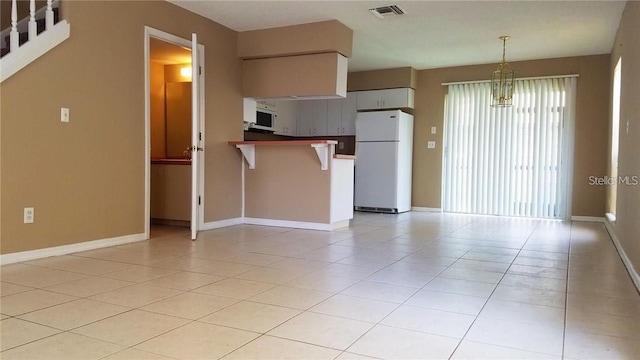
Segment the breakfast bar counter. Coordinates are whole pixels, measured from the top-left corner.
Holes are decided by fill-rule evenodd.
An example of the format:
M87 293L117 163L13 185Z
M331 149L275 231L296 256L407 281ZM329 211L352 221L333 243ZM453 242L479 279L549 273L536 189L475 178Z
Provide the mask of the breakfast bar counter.
M229 141L229 144L238 148L245 163L243 169L244 223L319 230L331 230L348 226L353 214L354 156L335 154L336 140L293 140L291 141Z

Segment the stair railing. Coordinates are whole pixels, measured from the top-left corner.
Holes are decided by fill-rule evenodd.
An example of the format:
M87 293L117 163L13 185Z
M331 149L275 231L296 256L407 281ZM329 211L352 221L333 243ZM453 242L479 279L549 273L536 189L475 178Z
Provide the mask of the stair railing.
M17 49L20 45L20 41L19 37L21 32L28 32L28 39L31 40L38 36L37 29L37 19L45 18L45 30L50 29L54 26L54 14L53 9L58 2L58 0L47 0L47 6L37 10L35 8L36 0L30 0L29 6L30 12L29 16L19 21L17 18L17 0L12 0L11 17L11 26L3 30L0 34L0 40L4 49L8 44L10 50ZM9 38L9 43L7 44L5 40L8 34Z
M29 16L18 23L17 18L17 0L11 0L11 26L0 33L0 44L4 45L0 50L0 83L4 81L23 68L66 40L70 37L70 25L66 19L60 18L59 8L59 0L47 0L47 6L37 11L35 7L35 0L29 0Z

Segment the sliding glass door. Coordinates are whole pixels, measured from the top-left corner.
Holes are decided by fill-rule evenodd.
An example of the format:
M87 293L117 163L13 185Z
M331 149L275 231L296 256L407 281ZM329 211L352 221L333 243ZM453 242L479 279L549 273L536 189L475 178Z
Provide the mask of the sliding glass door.
M576 77L516 80L513 107L493 108L489 106L491 91L489 83L461 83L449 85L445 114L445 145L443 169L443 210L449 212L564 219L570 215L570 188L573 141L573 114Z

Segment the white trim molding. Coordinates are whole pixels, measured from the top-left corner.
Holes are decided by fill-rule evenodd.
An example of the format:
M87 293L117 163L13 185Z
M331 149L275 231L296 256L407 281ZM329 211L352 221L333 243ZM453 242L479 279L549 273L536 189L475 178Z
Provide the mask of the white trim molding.
M586 222L591 222L604 223L606 218L602 217L582 216L571 216L571 220L573 221Z
M421 207L411 207L412 212L413 211L420 212L429 212L438 213L442 213L442 209L440 208Z
M313 230L330 231L349 226L349 220L338 221L330 224L322 223L305 222L282 220L269 219L257 218L244 218L244 224L259 225L279 227L292 228Z
M34 250L6 254L0 255L0 264L4 265L14 263L32 260L54 256L58 256L63 255L113 246L146 240L145 234L143 233L90 241L66 245Z
M34 39L31 39L23 45L11 51L0 60L0 82L3 82L11 76L70 37L70 24L65 20L60 20L54 27L43 32Z
M243 218L239 217L241 218L234 218L210 222L203 223L203 224L200 228L200 230L211 230L225 227L237 225L244 224Z
M614 230L613 225L610 221L604 221L605 227L607 230L630 276L635 285L636 289L640 292L640 274L633 264L627 255L620 243L616 235Z

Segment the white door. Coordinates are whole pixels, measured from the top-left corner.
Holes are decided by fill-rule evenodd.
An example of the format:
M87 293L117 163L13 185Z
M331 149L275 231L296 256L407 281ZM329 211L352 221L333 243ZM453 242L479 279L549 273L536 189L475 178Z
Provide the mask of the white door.
M192 59L192 120L192 145L191 149L192 161L191 167L192 171L191 192L191 220L190 224L192 241L196 239L199 225L199 212L200 208L199 193L199 163L203 149L201 145L202 140L200 125L200 65L199 61L197 35L193 32L192 37L191 51Z
M341 114L342 122L342 135L356 135L355 123L357 114L357 92L348 92L346 98L341 101L342 105L342 116Z
M381 91L381 108L397 108L414 107L409 105L409 88L400 88L398 89L387 89Z
M354 206L359 207L382 208L393 209L398 207L397 202L397 168L398 148L399 142L358 142L356 152Z
M399 131L400 111L379 111L377 112L366 112L357 114L356 123L356 141L392 141L399 140Z
M381 108L381 90L371 90L369 91L359 91L357 94L357 109L360 110L377 109Z
M343 99L331 99L327 101L327 135L333 136L342 135L342 107Z
M297 134L299 136L311 136L313 127L313 102L310 100L303 100L299 102L298 107L298 111Z
M327 100L317 100L311 101L313 110L312 119L312 134L315 136L327 136L327 117L328 105Z

